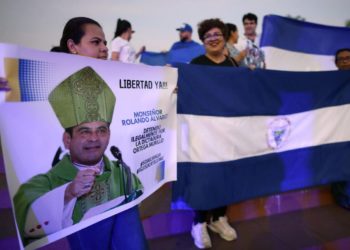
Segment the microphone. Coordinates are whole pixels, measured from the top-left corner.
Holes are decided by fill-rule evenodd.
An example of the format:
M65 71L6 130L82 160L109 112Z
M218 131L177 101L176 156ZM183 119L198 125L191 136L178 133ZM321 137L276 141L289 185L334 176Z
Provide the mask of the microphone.
M127 199L134 191L132 185L132 175L130 167L122 160L122 154L118 147L114 146L111 146L110 150L112 154L119 162L121 166L122 172L122 178L124 189L124 194L126 198ZM124 178L126 177L126 181ZM126 176L124 176L125 173Z
M110 150L113 156L121 162L123 162L122 158L122 154L118 147L114 146L111 146Z
M53 160L51 165L52 165L53 168L60 160L60 156L63 151L62 151L61 147L59 147L56 152Z

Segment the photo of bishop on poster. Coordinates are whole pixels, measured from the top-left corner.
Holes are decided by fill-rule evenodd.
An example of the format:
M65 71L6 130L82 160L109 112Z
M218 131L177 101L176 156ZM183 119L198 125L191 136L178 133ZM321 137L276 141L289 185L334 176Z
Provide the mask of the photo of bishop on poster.
M21 185L14 198L14 202L19 229L22 237L25 242L33 238L41 237L47 234L53 233L80 221L88 211L106 202L113 200L118 205L136 198L142 194L142 183L135 175L128 176L129 172L124 170L121 163L109 160L104 154L108 144L111 132L110 128L115 104L115 97L113 93L100 76L91 67L86 67L72 75L59 84L49 95L49 101L58 119L65 131L63 135L63 143L70 153L66 155L46 173L35 176L25 183ZM47 204L56 204L48 207Z
M6 94L4 102L0 102L0 128L2 152L4 157L6 176L21 248L34 249L53 242L138 205L165 183L176 179L176 108L176 97L173 93L176 86L177 74L176 70L168 67L152 67L140 65L128 65L76 56L36 51L12 45L0 45L0 59L11 90Z

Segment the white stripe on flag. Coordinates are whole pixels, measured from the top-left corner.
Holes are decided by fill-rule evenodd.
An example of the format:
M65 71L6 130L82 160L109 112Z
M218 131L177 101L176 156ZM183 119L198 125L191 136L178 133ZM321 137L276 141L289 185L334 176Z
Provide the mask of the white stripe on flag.
M350 104L345 105L329 107L311 111L282 116L225 117L202 116L192 115L178 115L178 162L201 162L205 163L229 161L236 160L248 157L263 155L276 152L280 152L319 145L339 142L350 141L350 131L349 127L350 119ZM278 117L286 117L290 122L290 134L288 138L279 149L272 149L269 145L267 139L269 124Z
M335 70L337 69L334 62L334 56L310 54L299 52L290 51L273 47L262 47L265 54L266 68L276 70L301 71L320 71Z

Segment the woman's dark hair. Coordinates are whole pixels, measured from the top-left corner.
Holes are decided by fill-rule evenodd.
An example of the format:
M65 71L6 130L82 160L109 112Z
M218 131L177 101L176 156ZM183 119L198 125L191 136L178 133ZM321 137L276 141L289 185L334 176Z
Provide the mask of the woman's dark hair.
M116 31L115 29L114 38L115 38L121 35L125 32L130 28L131 28L131 24L130 22L126 20L118 19L117 22Z
M220 29L223 35L225 40L227 40L227 32L225 24L219 19L217 18L213 19L207 19L203 21L198 24L198 34L201 41L204 42L204 35L210 30L214 28L216 28Z
M63 30L62 36L60 42L60 46L53 47L50 51L59 52L70 53L69 49L67 45L67 40L72 39L73 40L75 44L79 44L81 40L81 39L85 34L85 25L88 24L92 24L96 25L101 28L100 24L94 20L86 17L76 17L71 19L66 23L66 24Z
M236 32L237 30L237 26L235 24L229 23L227 23L225 24L228 35L228 37L231 33L232 32Z

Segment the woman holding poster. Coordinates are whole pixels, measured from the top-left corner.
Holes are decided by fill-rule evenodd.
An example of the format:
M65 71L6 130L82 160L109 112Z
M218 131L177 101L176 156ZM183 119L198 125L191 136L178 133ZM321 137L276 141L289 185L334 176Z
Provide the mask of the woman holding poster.
M72 249L108 249L112 248L125 249L147 249L147 244L139 215L138 207L136 206L123 212L108 218L92 225L69 236L68 239ZM86 17L77 17L69 20L66 24L63 31L59 46L51 49L51 51L75 54L100 59L106 60L108 56L108 50L104 32L100 24L94 20Z

